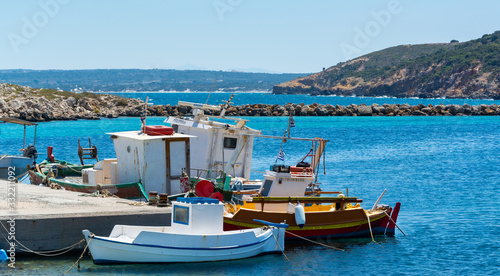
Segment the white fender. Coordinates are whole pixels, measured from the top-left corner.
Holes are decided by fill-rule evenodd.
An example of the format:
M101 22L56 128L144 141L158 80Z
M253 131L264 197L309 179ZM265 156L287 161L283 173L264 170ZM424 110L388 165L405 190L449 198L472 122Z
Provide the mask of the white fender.
M287 208L287 213L290 214L294 214L295 206L296 205L294 205L290 202L289 201Z
M305 224L305 211L303 206L298 203L297 204L295 207L295 220L297 225L302 229Z

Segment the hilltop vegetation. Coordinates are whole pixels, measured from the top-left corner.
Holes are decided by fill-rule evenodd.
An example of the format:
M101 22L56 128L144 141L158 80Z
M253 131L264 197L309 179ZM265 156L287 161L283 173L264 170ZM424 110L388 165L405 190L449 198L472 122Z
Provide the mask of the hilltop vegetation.
M215 80L214 90L231 92L236 91L266 91L272 89L273 85L293 79L307 74L277 74L236 72L189 70L168 70L112 69L106 70L98 69L96 70L0 70L0 83L11 83L25 86L58 89L69 91L101 91L105 92L112 91L187 91L210 91Z
M490 35L484 35L482 38L462 43L455 42L443 44L402 45L371 53L349 61L335 65L321 72L277 85L273 88L273 92L279 94L347 95L366 96L384 96L407 97L434 98L444 97L451 98L500 98L500 30Z

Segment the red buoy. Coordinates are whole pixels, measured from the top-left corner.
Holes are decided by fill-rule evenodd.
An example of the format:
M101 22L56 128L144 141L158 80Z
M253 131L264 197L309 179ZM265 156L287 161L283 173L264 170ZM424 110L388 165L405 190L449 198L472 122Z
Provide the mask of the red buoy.
M209 197L213 194L214 190L214 186L213 185L210 181L206 180L201 180L196 184L195 191L198 196L203 197Z
M216 192L212 194L210 198L217 199L222 202L223 200L223 196L220 192Z
M145 128L144 132L149 135L153 136L162 135L172 135L174 132L173 128L171 127L159 125L155 126L145 126Z
M47 159L48 159L53 163L55 162L55 158L53 154L53 148L52 146L48 146L47 149Z

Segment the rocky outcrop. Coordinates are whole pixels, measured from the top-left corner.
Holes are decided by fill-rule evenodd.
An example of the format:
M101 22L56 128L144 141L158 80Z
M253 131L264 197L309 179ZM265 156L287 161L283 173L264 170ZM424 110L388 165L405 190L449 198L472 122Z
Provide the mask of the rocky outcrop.
M273 94L300 94L379 97L377 96L432 98L462 98L485 99L500 99L500 30L490 35L484 35L482 38L462 43L425 44L417 45L404 45L388 48L381 51L371 53L349 61L337 64L321 72L273 86Z
M138 99L126 98L105 94L79 93L52 90L34 89L29 87L6 84L0 84L0 116L7 117L12 117L36 122L56 120L97 119L101 117L114 118L121 116L140 116L144 106L144 102Z

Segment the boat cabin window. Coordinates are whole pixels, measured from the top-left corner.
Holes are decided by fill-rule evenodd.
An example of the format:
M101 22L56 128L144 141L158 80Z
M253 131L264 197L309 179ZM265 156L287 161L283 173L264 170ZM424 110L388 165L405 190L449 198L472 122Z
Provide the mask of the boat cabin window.
M224 137L224 148L231 149L232 149L236 148L237 142L237 138Z
M187 207L174 205L174 220L172 220L176 223L188 225L189 217L189 208Z
M270 189L273 182L274 181L270 179L266 179L262 187L262 196L268 196L269 192Z

